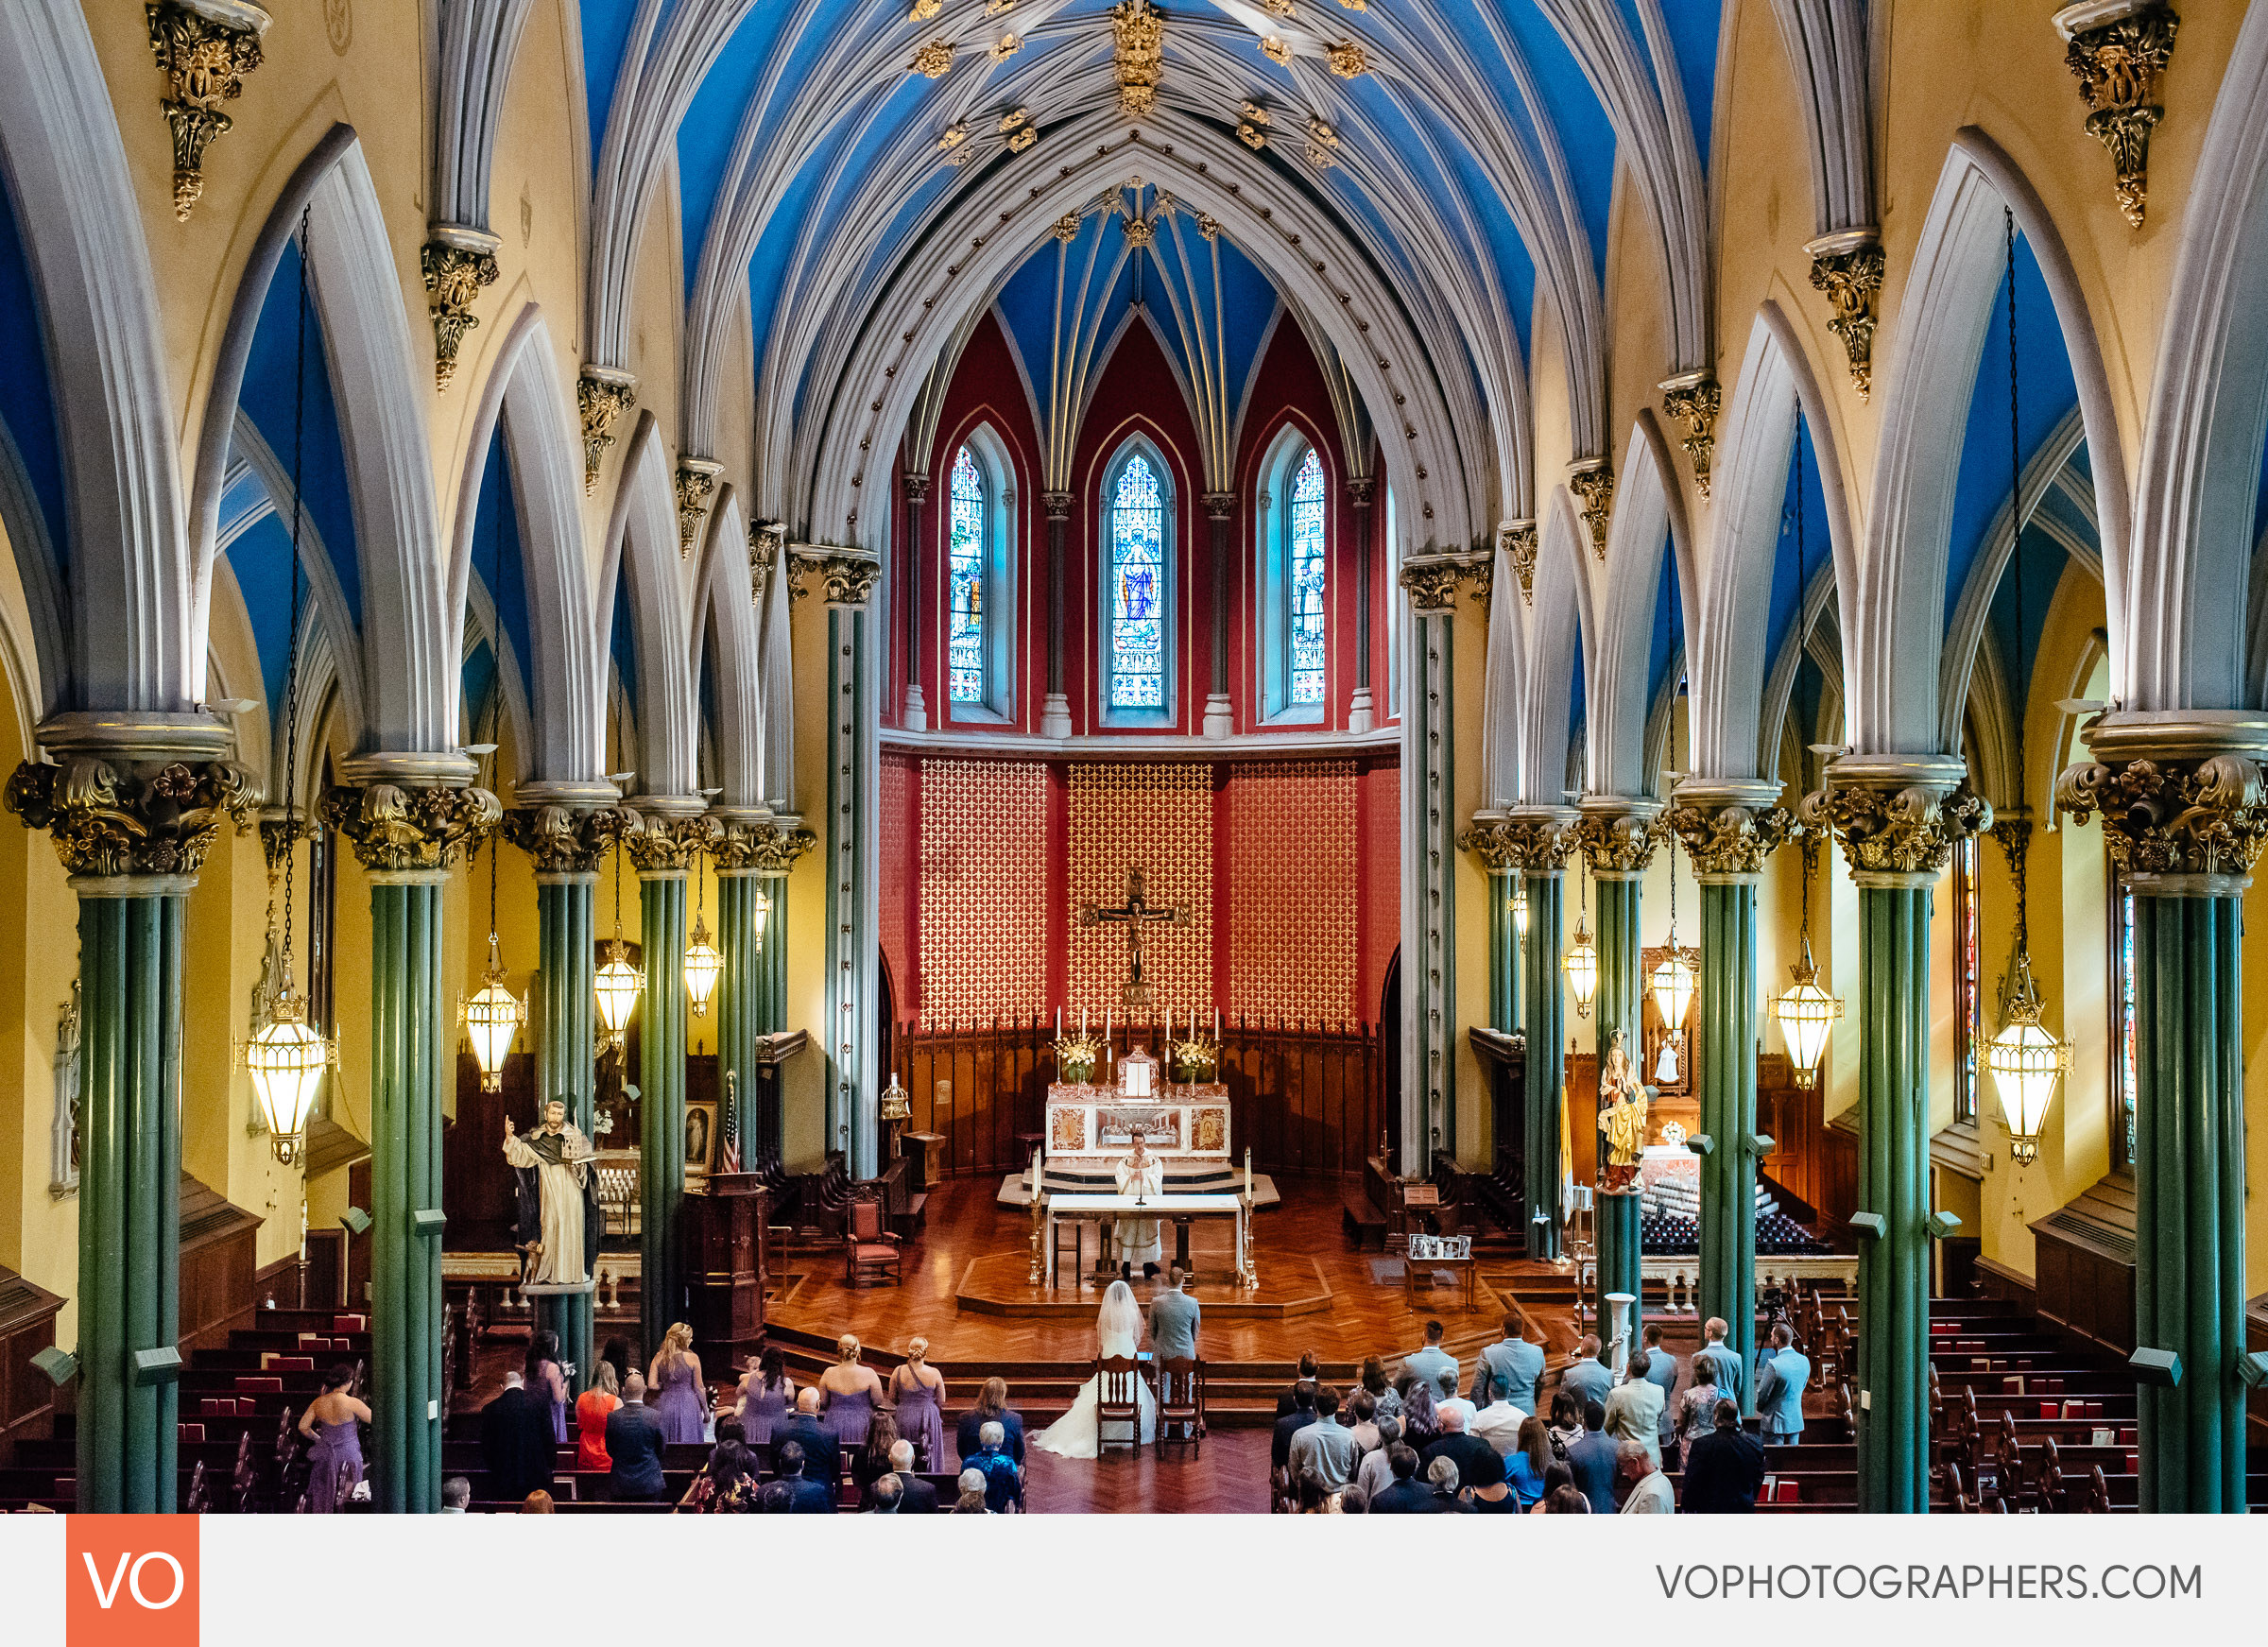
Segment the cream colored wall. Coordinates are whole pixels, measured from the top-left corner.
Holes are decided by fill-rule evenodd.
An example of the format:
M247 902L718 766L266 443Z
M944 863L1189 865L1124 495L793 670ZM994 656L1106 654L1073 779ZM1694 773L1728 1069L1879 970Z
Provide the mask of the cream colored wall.
M827 886L824 849L805 853L783 884L787 901L783 922L787 937L786 1025L810 1030L814 1045L785 1068L782 1093L782 1158L788 1171L818 1171L830 1144L825 1123L827 997L825 973ZM795 711L796 785L810 828L826 841L828 784L827 609L816 592L790 605L791 643L799 687Z

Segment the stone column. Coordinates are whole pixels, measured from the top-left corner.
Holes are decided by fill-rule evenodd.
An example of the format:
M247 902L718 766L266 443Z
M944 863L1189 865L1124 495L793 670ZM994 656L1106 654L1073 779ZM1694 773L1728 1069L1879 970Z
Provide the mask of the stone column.
M907 574L903 598L905 609L905 687L902 719L907 730L926 729L926 711L920 678L922 615L919 595L922 552L922 507L928 492L931 478L925 473L909 472L901 476L906 505L908 530Z
M454 1064L452 1029L444 1006L442 889L462 855L473 849L500 821L498 803L485 789L447 786L471 764L460 756L408 754L360 756L344 763L345 783L323 797L323 819L351 841L370 884L372 925L370 1051L372 1425L377 1501L385 1511L434 1513L439 1508L441 1443L448 1396L441 1380L442 1098Z
M77 1505L84 1513L159 1513L177 1509L182 929L186 899L217 832L232 820L247 828L253 813L243 769L220 758L233 744L230 728L203 714L65 715L42 725L38 739L60 763L23 763L8 781L4 803L32 830L47 830L79 901L80 1028Z
M827 1058L826 1145L844 1154L852 1178L870 1178L878 1169L877 1006L879 1000L878 821L879 757L874 702L876 667L868 606L880 569L876 560L851 549L816 548L827 603L827 807L826 1021L816 1030Z
M594 897L597 869L629 818L614 805L610 784L532 783L520 786L514 798L522 803L504 817L507 837L535 861L540 953L534 999L538 1101L563 1100L571 1122L589 1139L594 1124L596 1027ZM593 1295L585 1293L541 1299L538 1308L539 1327L558 1332L562 1357L576 1367L576 1393L585 1388L595 1364Z
M1755 1365L1756 1194L1758 1164L1772 1143L1759 1132L1757 1117L1758 1014L1756 891L1765 858L1792 836L1793 817L1776 803L1781 786L1776 781L1692 780L1678 787L1668 821L1692 856L1704 904L1700 974L1693 1004L1694 1076L1700 1107L1700 1132L1688 1143L1700 1154L1699 1314L1727 1322L1727 1345L1747 1368ZM1752 1379L1743 1403L1753 1411Z
M1559 971L1565 873L1576 848L1574 830L1578 815L1572 808L1521 806L1508 814L1509 849L1522 865L1529 905L1529 930L1524 951L1526 1059L1524 1074L1524 1182L1529 1258L1557 1261L1564 1251L1561 1123L1565 1080L1565 993Z
M637 822L623 832L623 843L638 871L642 922L641 939L644 980L640 1031L641 1324L647 1353L658 1349L668 1326L686 1317L681 1234L685 1138L687 1001L682 971L686 941L686 878L720 829L697 797L641 797L629 802Z
M1928 1361L1932 1242L1955 1225L1932 1211L1929 1152L1929 930L1932 890L1958 839L1990 827L1990 806L1967 788L1962 763L1942 757L1858 755L1837 759L1827 771L1828 787L1804 798L1800 814L1807 827L1826 828L1841 840L1860 894L1862 937L1860 1000L1862 1133L1858 1211L1851 1222L1861 1231L1857 1430L1860 1508L1870 1513L1927 1513L1930 1483Z
M1470 825L1459 838L1459 846L1475 856L1488 876L1487 933L1489 941L1490 1026L1507 1034L1519 1028L1519 952L1512 896L1519 884L1520 861L1515 841L1501 812L1475 812Z
M1064 654L1066 628L1066 543L1069 514L1074 501L1073 492L1051 490L1042 493L1046 523L1049 599L1048 662L1047 691L1042 705L1040 732L1042 737L1064 738L1072 735L1072 725L1065 687Z
M1657 847L1666 833L1660 802L1635 798L1585 797L1576 835L1592 878L1595 896L1598 982L1591 1008L1599 1075L1605 1076L1609 1053L1619 1045L1642 1084L1642 999L1641 909L1642 878ZM1623 1182L1610 1182L1605 1138L1597 1139L1596 1210L1598 1291L1601 1295L1626 1292L1634 1300L1629 1348L1635 1349L1643 1316L1641 1197L1635 1175ZM1598 1126L1600 1095L1594 1091L1572 1107L1572 1124Z
M2136 1017L2137 1371L2139 1378L2140 1508L2153 1513L2245 1513L2246 1384L2268 1379L2268 1355L2247 1352L2244 1315L2245 1163L2242 948L2242 901L2268 824L2267 741L2254 716L2218 721L2192 711L2191 721L2094 726L2086 735L2093 759L2061 774L2056 803L2082 821L2100 811L2113 863L2134 895Z
M1353 514L1353 558L1356 570L1356 680L1349 703L1348 729L1352 734L1371 731L1375 725L1375 708L1371 687L1372 625L1372 558L1371 515L1374 481L1367 477L1351 477L1344 484Z
M724 1072L732 1074L744 1158L749 1164L779 1154L781 1142L776 1126L760 1122L754 1073L766 1038L784 1028L784 879L794 859L816 845L816 837L791 817L782 817L765 809L716 808L712 813L722 832L713 850L718 880L720 920L718 942L725 967L717 987L721 1084Z
M1211 686L1203 715L1203 733L1210 738L1227 738L1234 732L1234 716L1228 690L1228 637L1233 571L1232 525L1236 493L1224 491L1204 493L1202 501L1209 520L1211 556Z
M1457 1038L1455 1007L1454 623L1458 565L1443 558L1406 562L1400 579L1411 601L1415 620L1403 737L1405 916L1403 959L1408 1019L1403 1027L1403 1144L1400 1169L1406 1175L1427 1175L1436 1153L1454 1157Z

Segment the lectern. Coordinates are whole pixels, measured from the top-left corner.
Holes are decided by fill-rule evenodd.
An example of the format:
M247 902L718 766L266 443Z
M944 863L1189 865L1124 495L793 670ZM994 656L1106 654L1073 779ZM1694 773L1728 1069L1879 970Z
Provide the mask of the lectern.
M695 1348L706 1370L735 1377L762 1340L765 1319L765 1288L769 1271L765 1245L769 1197L759 1174L711 1174L705 1193L689 1193L683 1198L682 1231Z

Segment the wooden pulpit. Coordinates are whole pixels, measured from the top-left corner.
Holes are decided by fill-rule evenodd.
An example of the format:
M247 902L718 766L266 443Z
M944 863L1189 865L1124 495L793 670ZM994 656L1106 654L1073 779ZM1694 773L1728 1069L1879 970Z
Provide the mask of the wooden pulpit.
M695 1348L706 1371L717 1377L736 1377L763 1339L768 1256L765 1246L769 1197L757 1173L711 1174L705 1193L688 1193L683 1200L682 1231Z

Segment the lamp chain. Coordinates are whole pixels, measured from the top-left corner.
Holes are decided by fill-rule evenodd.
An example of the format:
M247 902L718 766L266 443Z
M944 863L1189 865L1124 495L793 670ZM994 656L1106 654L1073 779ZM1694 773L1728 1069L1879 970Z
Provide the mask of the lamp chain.
M2017 327L2016 235L2012 210L2004 205L2005 281L2008 327L2009 421L2011 459L2011 554L2016 612L2016 661L2019 671L2023 665L2025 647L2025 599L2022 546L2021 454L2019 411L2019 358ZM2018 679L2013 717L2017 804L2023 806L2028 785L2024 740L2024 696L2028 681ZM2019 851L2014 862L2017 898L2016 953L2028 961L2028 902L2025 854Z
M1805 532L1803 477L1804 423L1800 395L1796 399L1794 441L1795 483L1794 532L1797 576L1796 622L1798 668L1808 649L1807 578L1805 557ZM1808 947L1810 893L1817 850L1813 832L1807 828L1802 831L1803 871L1800 886L1800 933L1803 943Z
M289 628L284 686L285 748L284 797L285 837L282 965L283 991L290 991L292 975L296 849L299 829L296 803L298 745L297 679L301 644L302 489L307 337L312 273L310 255L311 212L303 209L299 236L300 246L291 494Z
M491 602L491 645L492 662L489 743L500 746L489 751L491 788L497 787L500 771L501 702L504 682L502 568L503 562L503 513L507 502L500 461L490 465L499 481L492 525L490 591ZM497 882L503 831L492 832L489 845L490 871L489 906L490 936L493 941L497 932Z

